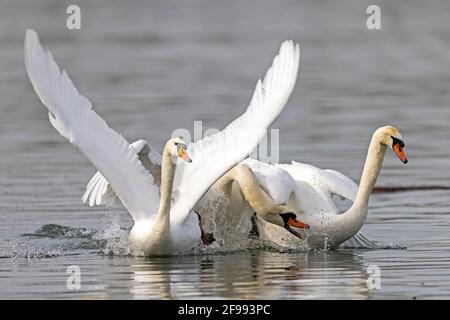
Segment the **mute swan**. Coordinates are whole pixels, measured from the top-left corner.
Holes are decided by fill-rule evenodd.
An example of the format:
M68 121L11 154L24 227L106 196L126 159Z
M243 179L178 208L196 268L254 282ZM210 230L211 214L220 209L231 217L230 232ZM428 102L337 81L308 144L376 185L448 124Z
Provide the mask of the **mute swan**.
M206 198L213 199L217 197L229 199L229 206L226 211L232 213L234 220L238 223L247 217L251 217L254 212L261 218L284 228L298 237L303 237L290 227L309 228L309 226L298 220L296 215L291 208L282 204L287 204L288 196L281 194L275 194L273 199L262 189L254 174L246 164L249 160L245 160L224 174L207 192ZM103 204L113 206L120 206L120 201L107 180L97 171L87 184L85 192L81 200L91 206ZM130 145L150 174L155 177L161 173L161 155L153 149L149 143L144 140L138 140ZM221 239L229 238L235 241L240 237L246 241L250 230L242 231L239 236L236 231L231 235L226 233L232 228L232 217L227 217L228 230L208 230L218 232ZM198 202L193 210L198 213L199 222L202 234L202 239L205 244L210 244L214 239L212 233L205 232L202 228L201 217L200 213L208 209L203 207L204 203ZM287 184L292 183L292 189L295 184L287 173L288 178L282 175L272 176L271 185L280 185L280 180L274 183L273 179L282 180ZM270 165L269 170L280 170ZM267 167L266 174L262 179L267 178ZM283 196L286 200L279 200ZM271 190L277 192L276 188Z
M280 246L291 248L307 247L311 249L327 246L334 247L345 242L354 246L374 247L373 243L362 235L359 231L366 219L368 208L368 200L381 168L387 147L392 148L402 162L408 162L403 149L404 145L401 134L394 127L386 126L375 131L370 144L361 180L360 187L348 177L335 170L323 170L308 164L299 163L271 165L252 159L246 159L227 172L210 189L218 192L217 196L224 195L229 201L229 211L247 218L255 211L261 219L253 220L256 224L258 236L262 239L270 241ZM89 199L91 204L105 202L114 197L106 181L94 176L89 183L83 198L85 202ZM296 213L304 223L296 222L300 228L312 228L306 233L290 228L275 220L281 218L276 212L287 218ZM138 154L152 161L154 167L148 167L150 172L154 171L160 161L158 153L141 140L138 146L146 145L145 151ZM345 213L340 212L333 195L336 195L354 202L352 207ZM103 193L100 187L95 189L96 184L106 184ZM299 238L307 236L307 243L302 242ZM294 237L278 226L285 227ZM194 208L199 211L203 208Z
M80 150L101 173L133 218L134 225L130 233L130 239L134 248L146 255L176 254L192 250L199 241L200 233L195 215L190 212L199 199L217 179L233 166L243 160L257 145L264 135L268 126L275 120L285 106L295 84L300 58L299 46L290 41L285 41L263 80L258 82L249 106L245 113L231 123L222 131L190 145L186 148L181 140L169 140L164 149L161 165L161 200L155 180L147 171L139 159L135 149L121 136L107 125L105 121L95 113L88 99L80 95L65 71L61 71L50 53L42 48L37 33L32 30L27 30L25 40L25 66L34 89L42 102L49 110L49 119L54 128ZM172 162L171 156L176 155L188 161L193 158L193 163ZM175 199L171 208L171 196Z
M278 187L278 191L283 190L284 196L289 195L288 206L302 212L302 220L311 227L306 237L306 243L301 243L298 238L293 237L282 229L267 223L261 219L256 220L260 238L271 241L281 246L294 248L306 244L308 249L313 249L327 247L335 247L356 235L355 241L365 243L366 239L361 235L357 234L367 218L369 198L381 169L387 148L392 148L400 160L406 164L407 159L403 149L404 143L400 132L392 126L386 126L378 129L373 134L368 150L367 156L361 178L359 187L349 178L339 172L332 170L323 170L308 164L297 163L276 165L275 167L280 169L279 176L282 171L287 172L296 186L284 184ZM264 167L269 165L251 160L245 162L252 170L261 185L272 195L271 189L278 186L270 186L267 179L263 179L266 171ZM333 195L338 195L353 201L352 206L342 214L333 200Z

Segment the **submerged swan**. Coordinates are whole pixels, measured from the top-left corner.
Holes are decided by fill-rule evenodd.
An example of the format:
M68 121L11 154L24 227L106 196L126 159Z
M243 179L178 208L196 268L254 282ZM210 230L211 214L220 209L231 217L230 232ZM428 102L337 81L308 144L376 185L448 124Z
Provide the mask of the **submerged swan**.
M223 130L186 147L181 139L169 140L164 149L161 163L160 198L157 182L140 161L135 149L121 136L107 125L105 121L95 113L88 99L80 95L65 71L61 71L50 53L42 48L37 34L32 30L27 30L25 40L25 61L26 69L32 84L41 101L49 109L49 119L54 128L80 150L101 173L134 220L134 225L130 233L130 240L136 250L146 255L182 253L193 249L200 240L200 231L196 217L191 210L210 186L228 170L241 161L254 149L263 137L267 128L276 118L285 106L295 84L299 63L299 46L290 41L285 41L266 74L263 81L258 81L252 99L245 113L231 123ZM172 157L176 156L190 162L189 153L193 163L178 162L174 164Z

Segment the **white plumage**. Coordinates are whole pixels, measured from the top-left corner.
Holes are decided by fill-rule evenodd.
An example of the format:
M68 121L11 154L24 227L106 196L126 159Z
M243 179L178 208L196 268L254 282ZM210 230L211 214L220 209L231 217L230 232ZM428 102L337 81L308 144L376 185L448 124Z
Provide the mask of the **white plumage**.
M191 210L206 190L223 174L253 151L266 132L267 127L275 120L285 106L295 84L299 64L300 52L299 46L290 41L285 41L282 45L263 81L258 81L251 102L245 113L231 123L223 130L198 142L188 145L188 152L194 162L188 164L178 163L175 177L173 198L174 203L170 213L170 228L159 222L161 213L155 218L159 203L159 190L154 178L146 169L138 157L139 149L145 147L145 141L137 143L136 148L132 146L120 135L108 126L105 121L94 112L88 99L80 95L65 71L61 71L50 53L42 48L37 35L33 30L27 30L25 41L25 63L27 72L35 90L44 105L48 108L50 121L57 131L79 149L99 171L90 182L83 199L92 205L101 203L103 195L111 188L131 214L135 222L133 234L144 242L152 245L146 253L165 254L190 249L194 244L192 235L200 234L198 230L190 232L192 228L198 228L189 217ZM179 231L168 235L171 229ZM164 243L158 246L158 241Z
M277 117L282 111L288 100L296 82L300 58L300 46L290 41L285 41L281 46L279 53L274 59L271 67L267 72L263 81L258 81L251 101L245 113L231 123L221 131L189 145L188 152L193 160L191 164L182 163L178 168L176 173L173 193L175 201L172 211L172 216L176 219L183 220L201 197L215 181L233 166L241 161L254 150L266 133L266 129Z
M50 121L57 131L79 149L102 174L107 180L135 221L146 218L149 214L157 212L159 200L159 190L154 184L153 177L147 172L139 160L135 152L129 148L129 143L120 135L108 126L104 120L92 109L92 105L88 99L80 95L65 71L60 71L50 52L44 50L39 42L38 35L32 30L27 30L25 41L25 64L27 72L34 88L42 102L49 110L49 117Z
M105 204L103 205L116 206L121 204L120 200L105 177L101 173L100 171L97 171L88 183L86 187L86 190L82 197L82 201L89 204L91 206ZM141 139L141 140L136 141L129 146L132 151L136 153L140 161L153 178L156 185L159 189L159 183L161 172L161 155L153 149L147 141Z

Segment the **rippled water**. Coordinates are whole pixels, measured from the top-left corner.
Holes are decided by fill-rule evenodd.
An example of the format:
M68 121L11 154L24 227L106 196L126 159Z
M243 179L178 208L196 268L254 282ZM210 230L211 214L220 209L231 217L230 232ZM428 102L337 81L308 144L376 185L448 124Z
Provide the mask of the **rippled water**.
M450 107L450 54L450 2L442 0L382 2L382 30L370 31L365 28L366 1L257 1L180 1L156 2L80 1L82 10L82 31L65 30L65 2L40 0L31 2L6 0L0 4L0 298L307 298L450 298L450 193L445 190L417 191L375 194L371 199L368 220L363 229L370 238L383 242L405 244L408 250L340 250L328 252L284 253L263 249L233 253L145 259L126 256L125 234L132 223L126 212L87 208L80 201L84 186L96 169L50 127L44 107L38 101L24 72L23 59L23 40L25 27L36 28L61 65L66 68L81 92L91 99L96 109L112 126L131 140L146 138L159 150L174 128L193 128L193 120L203 120L203 128L222 128L241 112L249 100L256 79L262 75L281 41L290 37L302 43L301 74L291 101L273 127L280 128L280 157L282 161L296 160L339 170L358 181L372 130L389 123L401 130L410 162L405 167L391 154L387 155L378 186L450 186ZM366 285L367 267L372 264L381 268L381 290L369 290ZM81 290L67 290L68 265L80 265L82 277ZM47 223L76 229L55 229L40 236L34 233Z

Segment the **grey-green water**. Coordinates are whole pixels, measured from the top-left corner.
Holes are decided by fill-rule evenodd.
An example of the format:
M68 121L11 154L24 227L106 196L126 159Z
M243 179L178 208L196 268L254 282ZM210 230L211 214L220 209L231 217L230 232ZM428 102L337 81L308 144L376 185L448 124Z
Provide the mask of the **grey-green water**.
M405 166L388 153L378 186L450 186L450 22L450 2L442 0L381 2L382 30L368 31L365 25L367 1L164 1L81 1L82 28L79 32L65 29L67 1L7 1L0 2L0 298L121 298L362 298L450 298L450 192L443 190L375 194L371 199L368 220L363 230L372 239L387 243L402 243L408 250L364 250L342 249L330 252L284 253L260 249L235 253L144 259L127 256L123 241L131 222L126 212L87 208L80 200L84 186L96 169L51 128L44 108L37 99L25 74L23 63L23 40L25 28L32 27L39 32L45 45L68 72L81 92L92 101L97 112L130 141L145 137L159 150L174 128L193 129L193 120L202 120L204 128L221 128L241 113L248 102L256 79L262 75L282 40L292 38L302 44L301 72L292 99L273 127L280 128L280 157L282 161L296 160L339 170L358 181L372 130L389 123L401 130L410 162ZM25 236L50 223L60 225L98 230L93 237L43 237ZM78 265L81 269L81 289L73 291L66 287L68 265ZM367 266L377 265L381 271L381 289L369 290L366 285Z

